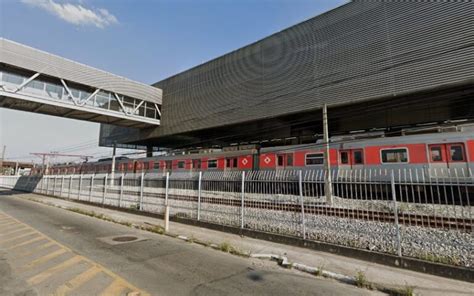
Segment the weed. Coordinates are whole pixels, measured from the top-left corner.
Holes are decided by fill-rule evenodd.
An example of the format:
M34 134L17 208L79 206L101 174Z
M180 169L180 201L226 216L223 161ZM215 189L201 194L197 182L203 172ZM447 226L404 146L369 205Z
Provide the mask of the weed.
M399 291L401 296L413 296L414 294L414 288L413 286L409 286L406 284L405 283L405 287Z
M316 270L314 273L315 276L323 276L324 265L320 265Z
M371 289L373 288L371 283L368 281L366 276L364 272L360 270L359 270L356 275L355 278L355 282L358 288L366 288Z
M452 265L460 265L460 259L456 257L446 256L429 253L424 252L426 253L423 253L418 256L420 259L432 262L445 264Z
M233 246L226 242L221 243L219 246L218 246L220 250L227 253L231 253L233 250L234 249Z

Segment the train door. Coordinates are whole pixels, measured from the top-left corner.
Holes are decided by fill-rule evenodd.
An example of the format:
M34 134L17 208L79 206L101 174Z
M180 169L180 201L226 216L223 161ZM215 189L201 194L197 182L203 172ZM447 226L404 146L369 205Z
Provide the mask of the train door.
M450 143L446 144L432 144L428 146L429 157L430 165L430 176L434 177L441 176L450 176L455 177L457 173L458 177L464 176L468 176L468 165L466 156L466 152L464 143Z
M236 157L225 158L225 169L228 170L237 169L238 167L238 158Z
M201 169L201 159L193 159L192 162L192 169L196 171L200 171Z
M341 150L339 154L340 158L340 165L342 169L360 169L364 167L364 159L363 150L361 149L349 149L347 150Z
M164 168L165 172L171 172L172 170L172 160L166 160L165 162L165 166Z
M281 153L276 155L277 159L276 160L276 165L277 169L282 169L289 168L293 167L294 164L293 163L294 160L293 153Z

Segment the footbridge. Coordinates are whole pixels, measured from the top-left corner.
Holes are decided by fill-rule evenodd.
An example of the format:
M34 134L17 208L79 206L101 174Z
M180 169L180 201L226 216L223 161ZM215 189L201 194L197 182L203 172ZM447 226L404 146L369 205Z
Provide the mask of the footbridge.
M57 56L6 39L0 38L0 107L89 121L117 125L126 127L143 128L156 126L160 125L162 97L161 89L137 82Z

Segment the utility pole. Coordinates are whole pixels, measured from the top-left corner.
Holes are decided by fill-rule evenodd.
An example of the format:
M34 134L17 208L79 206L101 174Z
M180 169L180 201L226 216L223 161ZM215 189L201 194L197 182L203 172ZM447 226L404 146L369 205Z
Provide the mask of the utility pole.
M323 140L325 144L325 162L324 160L326 176L325 183L325 188L326 202L328 205L332 205L332 181L331 177L330 154L329 136L328 127L328 121L327 108L327 104L323 104Z
M3 175L3 165L5 154L6 149L6 145L3 146L2 154L0 162L0 175Z
M114 141L113 150L112 160L111 175L111 183L112 187L114 185L115 171L116 153L116 149L117 143L118 142Z

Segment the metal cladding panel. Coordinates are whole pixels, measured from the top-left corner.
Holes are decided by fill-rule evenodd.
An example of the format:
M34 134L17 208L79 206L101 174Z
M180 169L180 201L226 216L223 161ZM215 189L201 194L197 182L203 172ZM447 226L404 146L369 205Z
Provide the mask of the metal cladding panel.
M159 104L162 104L162 89L137 82L100 70L48 53L5 39L0 38L0 63L7 64L46 75L64 79L73 82L116 93L137 99Z
M389 99L394 96L453 84L472 83L474 76L474 2L463 1L354 1L240 49L155 84L164 90L161 125L151 136L161 136L268 118L320 108L326 102L330 107L381 98Z

